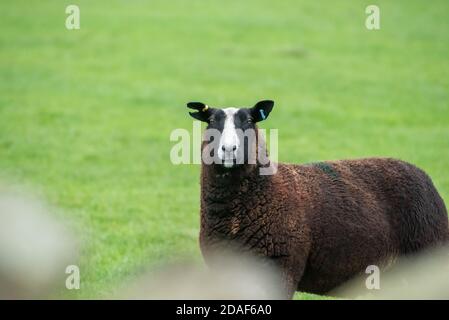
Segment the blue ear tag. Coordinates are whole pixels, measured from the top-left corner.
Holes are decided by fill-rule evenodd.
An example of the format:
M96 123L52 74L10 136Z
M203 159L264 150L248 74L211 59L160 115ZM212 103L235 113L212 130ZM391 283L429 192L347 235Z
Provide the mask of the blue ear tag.
M262 119L265 120L266 118L265 113L264 115L264 110L263 109L259 109Z

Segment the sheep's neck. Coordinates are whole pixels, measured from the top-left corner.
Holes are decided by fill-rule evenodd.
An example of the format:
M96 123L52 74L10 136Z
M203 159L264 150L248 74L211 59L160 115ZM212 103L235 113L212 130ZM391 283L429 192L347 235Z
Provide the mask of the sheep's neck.
M203 166L201 183L202 201L202 205L206 211L204 213L213 217L236 216L247 216L250 203L254 206L258 205L257 201L260 197L257 193L257 188L268 188L270 176L259 176L257 166L252 167L244 166L234 170L224 171L213 167Z
M209 175L212 173L203 171L202 184L202 213L201 220L203 245L208 246L222 245L231 242L233 246L242 246L242 249L253 249L258 246L257 239L262 239L267 231L264 227L269 227L267 216L268 211L266 206L269 201L266 194L262 194L259 190L267 190L269 195L271 176L258 176L258 170L254 170L249 174L223 176Z
M247 191L251 180L254 179L254 168L250 168L244 167L237 169L227 171L222 169L210 166L206 166L203 170L202 183L203 198L208 204L219 203L227 203L233 201Z

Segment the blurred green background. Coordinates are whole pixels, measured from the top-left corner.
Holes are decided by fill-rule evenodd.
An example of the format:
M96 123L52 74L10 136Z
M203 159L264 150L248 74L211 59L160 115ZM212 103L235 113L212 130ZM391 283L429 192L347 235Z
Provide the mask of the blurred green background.
M192 120L187 114L185 102L198 100L216 106L249 106L262 99L276 100L275 108L262 128L279 128L279 160L289 162L307 162L319 160L376 156L392 156L414 163L428 172L445 200L449 203L449 4L448 0L358 1L199 1L18 1L0 1L0 176L2 180L26 186L45 197L53 205L63 209L62 215L69 220L84 243L81 255L81 290L60 294L76 298L104 297L114 293L122 282L136 274L142 265L151 265L181 254L201 260L197 238L199 230L199 165L173 166L170 161L170 132L176 128L192 129ZM365 7L377 3L381 14L381 30L371 32L365 28ZM65 28L65 7L77 3L81 12L81 29L70 31ZM298 293L297 298L312 298Z

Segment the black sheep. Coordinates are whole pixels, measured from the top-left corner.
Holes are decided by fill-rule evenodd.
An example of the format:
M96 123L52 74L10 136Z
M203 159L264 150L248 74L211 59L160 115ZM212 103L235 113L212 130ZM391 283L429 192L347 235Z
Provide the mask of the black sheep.
M251 108L211 108L201 103L189 103L187 107L198 110L191 116L208 124L208 129L215 129L222 134L219 139L203 142L203 155L212 152L217 161L210 164L203 163L201 174L201 218L200 245L206 262L211 251L230 245L273 261L281 270L286 296L291 298L296 290L320 294L328 292L352 277L364 271L368 265L384 266L400 256L411 254L432 246L443 244L449 239L448 219L445 205L428 175L414 165L398 160L386 158L372 158L352 160L331 161L302 165L277 163L277 173L270 175L260 175L259 168L268 166L258 160L251 162L260 152L264 153L265 143L259 139L248 142L236 133L236 129L257 131L256 123L267 118L273 107L273 101L262 101ZM243 149L245 155L243 163L237 161L237 155Z

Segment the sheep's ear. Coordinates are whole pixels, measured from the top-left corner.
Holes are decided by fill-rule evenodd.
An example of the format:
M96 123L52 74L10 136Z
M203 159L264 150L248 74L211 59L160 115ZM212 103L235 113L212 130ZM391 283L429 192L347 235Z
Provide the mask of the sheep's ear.
M257 122L265 120L268 116L272 110L274 105L274 101L270 100L265 100L258 102L255 106L251 108L251 115L254 120L254 122Z
M188 104L187 102L187 107L191 109L198 110L198 112L189 112L190 116L200 121L207 122L211 114L211 110L206 104L199 102L189 102Z

